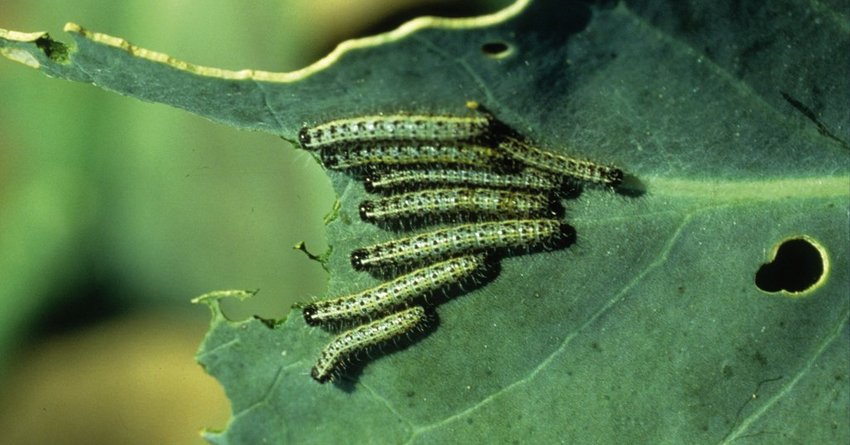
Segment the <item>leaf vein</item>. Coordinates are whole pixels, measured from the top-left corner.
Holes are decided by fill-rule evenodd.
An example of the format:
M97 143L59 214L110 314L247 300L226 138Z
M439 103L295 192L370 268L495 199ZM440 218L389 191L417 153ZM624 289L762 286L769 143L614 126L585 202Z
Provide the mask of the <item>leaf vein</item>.
M547 357L525 377L507 386L483 399L474 405L442 420L416 430L410 440L416 436L428 430L436 428L462 418L472 413L493 401L500 396L507 394L516 388L531 382L535 377L559 356L565 353L567 346L586 328L601 317L627 296L629 290L633 288L651 272L665 263L669 253L678 239L692 220L692 215L687 215L665 245L658 259L649 265L619 292L597 311L586 321L571 333L565 337L560 346Z
M756 410L739 424L738 428L731 432L719 444L728 444L745 436L742 436L754 422L761 418L774 404L789 393L794 388L801 378L809 372L816 362L830 345L839 338L842 332L847 326L848 320L850 320L850 310L845 310L832 334L824 340L807 362L793 378L774 395L767 400L760 408Z

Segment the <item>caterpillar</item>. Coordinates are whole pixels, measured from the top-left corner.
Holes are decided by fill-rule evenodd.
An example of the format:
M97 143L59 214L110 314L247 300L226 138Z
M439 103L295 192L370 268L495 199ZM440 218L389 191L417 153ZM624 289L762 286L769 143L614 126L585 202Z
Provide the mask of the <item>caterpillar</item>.
M368 172L364 179L364 187L368 193L395 193L399 191L409 191L427 188L455 186L495 188L513 190L524 190L554 192L562 188L562 182L547 173L526 169L516 174L503 174L496 172L484 170L464 169L406 169L385 172L377 171Z
M514 218L552 217L557 216L555 204L546 194L533 194L503 190L483 188L450 188L409 192L362 202L359 207L360 216L364 221L376 223L391 223L416 219L428 218L435 220L454 215L507 219Z
M493 222L488 222L460 225L356 249L350 255L351 264L355 270L383 270L404 269L414 264L421 264L445 258L466 254L527 247L553 247L568 243L574 239L575 231L571 226L557 219L519 219Z
M366 145L361 144L329 147L323 148L320 153L323 164L329 169L348 169L368 166L383 165L417 165L426 164L475 166L487 169L497 168L510 159L500 150L486 146L471 144L440 144L424 143L420 144L385 142Z
M354 142L372 142L382 140L405 141L474 141L484 139L490 134L491 121L485 116L475 116L469 117L441 115L399 115L374 115L335 120L311 127L303 127L299 132L299 141L303 148L311 150L332 145Z
M332 322L368 318L397 307L407 305L414 300L463 281L485 265L485 258L481 255L471 255L451 259L427 266L361 292L329 300L315 302L306 306L303 311L304 320L310 325L315 325Z
M513 136L504 135L498 144L498 148L516 160L538 169L555 174L567 176L589 182L603 184L614 188L624 180L624 172L615 166L599 164L591 161L572 158L547 151L533 146Z
M361 351L387 342L409 333L422 324L425 319L425 309L420 306L414 306L361 326L356 327L337 336L323 349L319 358L311 371L311 377L320 383L324 383L332 379L345 365L352 356Z

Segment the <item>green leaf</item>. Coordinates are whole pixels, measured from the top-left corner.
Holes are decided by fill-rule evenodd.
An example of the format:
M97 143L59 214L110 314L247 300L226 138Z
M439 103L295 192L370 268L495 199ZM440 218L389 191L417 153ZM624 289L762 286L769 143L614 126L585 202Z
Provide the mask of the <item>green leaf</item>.
M643 182L647 192L634 198L592 188L567 203L567 220L576 227L579 241L568 249L505 259L496 281L438 307L440 327L405 349L377 357L340 385L319 385L309 378L309 369L331 334L305 325L297 309L282 323L225 320L219 309L219 293L199 299L212 309L213 323L197 358L225 386L234 412L226 431L206 434L212 443L412 442L633 443L844 443L850 440L848 417L850 332L848 200L850 189L846 14L789 0L737 11L723 2L622 3L610 9L543 1L517 4L496 15L470 20L418 20L384 36L347 44L319 64L294 74L214 72L165 60L106 37L74 30L76 49L43 51L45 37L3 43L4 54L30 54L47 74L86 81L143 99L165 102L238 127L270 131L292 140L299 126L339 117L400 110L462 114L465 100L478 100L508 124L547 147L619 165ZM328 226L330 296L376 285L376 280L351 270L347 256L353 248L396 236L358 221L356 206L366 195L360 183L330 171L341 207ZM799 293L761 291L755 276L788 238L800 238L820 250L800 266L823 265L818 281ZM491 55L492 43L506 43L508 54Z

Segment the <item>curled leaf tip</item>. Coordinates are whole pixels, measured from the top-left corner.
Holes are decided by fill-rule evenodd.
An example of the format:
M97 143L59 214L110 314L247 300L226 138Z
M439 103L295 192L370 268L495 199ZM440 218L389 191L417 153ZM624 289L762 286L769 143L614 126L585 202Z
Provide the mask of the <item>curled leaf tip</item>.
M219 300L226 298L235 298L241 301L252 297L258 293L259 289L253 290L222 290L210 292L191 299L192 304L206 304L211 306L215 303L217 305Z

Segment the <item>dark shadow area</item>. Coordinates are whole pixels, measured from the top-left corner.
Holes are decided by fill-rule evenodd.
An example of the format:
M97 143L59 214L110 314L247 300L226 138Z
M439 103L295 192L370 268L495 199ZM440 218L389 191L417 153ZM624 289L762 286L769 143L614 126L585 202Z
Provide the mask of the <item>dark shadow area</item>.
M506 55L510 50L510 45L504 42L496 41L484 43L481 47L482 53L488 56L497 58Z
M32 325L31 332L34 337L47 337L59 335L99 323L127 313L132 309L120 295L127 295L127 291L109 273L101 274L90 270L70 284L53 290L44 300L47 304Z
M253 318L261 323L269 329L275 329L277 325L281 323L282 322L274 319L272 319L264 318L258 315L253 315Z
M473 17L493 13L502 9L513 3L514 0L473 0L461 2L449 0L437 0L424 4L403 6L399 8L386 8L386 14L355 31L339 37L339 41L376 35L394 30L403 24L418 17L429 16L452 18ZM333 45L319 48L316 53L317 59L333 50L337 43Z
M622 181L618 186L613 188L613 191L622 196L630 198L636 198L642 196L646 193L646 185L636 177L626 172Z

